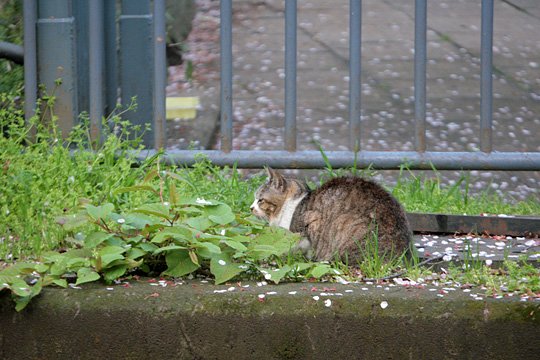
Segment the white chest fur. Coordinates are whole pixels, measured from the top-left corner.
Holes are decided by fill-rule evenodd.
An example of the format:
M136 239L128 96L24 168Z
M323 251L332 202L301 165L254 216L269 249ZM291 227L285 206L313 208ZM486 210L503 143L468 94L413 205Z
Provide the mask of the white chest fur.
M298 198L290 199L286 200L281 209L278 215L271 220L270 221L270 225L277 226L290 230L290 227L294 213L297 207L302 200L306 195L305 194Z

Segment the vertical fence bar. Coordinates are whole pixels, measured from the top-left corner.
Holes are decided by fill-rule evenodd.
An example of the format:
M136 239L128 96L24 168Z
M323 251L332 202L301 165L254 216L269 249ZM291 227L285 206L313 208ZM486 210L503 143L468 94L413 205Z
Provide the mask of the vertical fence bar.
M131 103L131 98L136 97L137 109L125 115L134 125L141 126L143 130L147 124L151 124L154 116L154 65L155 67L153 46L154 40L153 17L151 13L151 7L150 0L121 0L122 13L120 20L120 33L119 37L120 45L119 57L122 105L126 107ZM144 132L143 141L148 148L154 148L154 127Z
M24 0L23 6L24 28L24 79L25 111L25 118L27 123L35 113L37 98L37 64L36 33L37 11L37 4L35 0Z
M55 95L54 112L58 119L58 128L64 138L70 133L77 121L80 110L79 105L79 85L85 85L79 80L78 73L80 67L77 60L77 23L73 13L73 2L68 0L49 0L38 2L37 39L37 49L38 79L39 83L44 85L44 94Z
M155 70L154 79L155 84L154 87L154 123L155 149L165 148L166 107L166 92L165 92L167 72L166 55L166 26L165 21L166 11L165 0L154 0L154 52Z
M91 0L89 3L89 101L90 131L90 138L95 145L101 143L101 126L104 108L104 50L104 30L103 26L104 22L103 4L103 0Z
M480 131L480 151L488 153L492 151L492 105L493 101L492 80L492 58L493 30L494 8L494 0L482 0L481 33L481 108Z
M361 0L350 0L349 29L349 79L349 125L350 129L349 140L349 149L352 151L360 151L361 123L361 32L362 4Z
M105 34L105 85L106 113L110 113L115 109L118 99L118 56L117 51L118 47L117 40L118 33L117 28L117 23L116 19L117 7L116 1L111 1L109 0L104 2Z
M221 0L220 7L220 47L221 57L220 61L221 83L221 111L220 115L221 133L221 150L224 152L230 152L232 149L232 138L233 134L232 117L232 0Z
M297 0L287 0L285 3L285 149L288 151L295 151L297 143L296 129L297 103L296 105L297 95L296 83L297 77Z
M415 117L415 147L417 152L424 152L426 149L426 74L427 48L426 42L427 22L427 4L426 0L415 0L415 41L414 74Z

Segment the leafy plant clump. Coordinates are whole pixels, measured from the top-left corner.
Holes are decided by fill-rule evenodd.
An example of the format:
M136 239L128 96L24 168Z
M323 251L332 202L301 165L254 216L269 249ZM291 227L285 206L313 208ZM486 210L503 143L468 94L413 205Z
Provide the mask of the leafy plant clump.
M179 277L196 272L212 275L218 285L241 274L249 278L262 278L277 283L284 278L319 278L329 273L341 274L329 265L294 261L286 263L279 257L288 252L298 240L297 236L285 230L266 226L258 220L249 216L235 214L230 206L221 201L185 196L177 190L177 182L182 180L175 172L153 169L140 184L113 190L116 202L120 202L118 198L145 192L149 193L148 202L123 210L109 202L98 206L83 202L77 212L59 217L58 221L71 237L72 249L64 252L45 251L35 262L21 262L0 272L0 290L6 288L11 290L17 303L16 308L20 310L47 285L68 286L67 279L76 279L74 286L101 279L109 283L122 277L137 274L147 275L157 270L164 276Z

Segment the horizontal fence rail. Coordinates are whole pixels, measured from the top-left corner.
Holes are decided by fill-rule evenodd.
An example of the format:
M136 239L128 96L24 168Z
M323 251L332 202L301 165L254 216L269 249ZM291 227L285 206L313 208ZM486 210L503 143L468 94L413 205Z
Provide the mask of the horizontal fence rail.
M524 170L540 170L540 152L523 152L519 153L505 152L493 152L489 153L477 152L426 152L404 151L399 152L377 151L362 151L358 152L344 151L329 151L324 153L324 158L321 152L312 150L291 152L287 151L271 150L266 151L236 150L225 152L218 150L194 151L179 150L168 152L160 158L164 161L171 164L180 164L191 166L200 160L202 154L215 164L221 166L236 164L240 168L259 168L265 165L276 168L285 168L308 169L323 168L327 166L325 157L334 168L342 168L356 166L360 168L371 168L384 170L399 169L404 165L409 169L430 170L434 167L439 170L511 170L515 171ZM133 153L141 160L157 154L154 150Z
M495 170L540 170L540 152L493 152L493 64L494 0L481 0L480 91L479 151L463 152L433 152L426 148L426 81L428 0L414 0L414 151L367 151L362 149L361 53L362 37L362 0L349 0L349 151L327 151L324 156L318 151L302 151L297 149L297 0L286 0L284 4L285 82L284 150L233 150L233 143L233 0L221 0L220 40L221 64L220 123L220 150L181 150L167 151L163 158L170 163L192 165L202 154L217 165L236 165L246 168L256 168L268 165L277 168L322 168L329 162L335 168L354 166L381 169L398 169L405 164L409 169L470 170L474 169ZM71 86L74 91L59 91L59 104L67 104L65 113L76 119L76 111L89 110L92 139L99 141L101 121L104 113L111 111L117 101L125 105L136 94L139 105L138 113L129 113L127 118L135 117L135 124L153 123L152 130L145 134L144 142L150 148L159 149L165 147L165 85L166 81L165 36L165 0L135 0L78 2L70 0L24 0L25 42L24 48L25 84L25 112L27 119L34 115L38 81L50 87L57 75L45 73L43 69L66 69L66 87ZM89 52L87 63L68 58L86 45ZM89 71L89 90L80 86L81 70ZM87 21L86 36L80 37L81 29L73 30ZM61 57L46 46L39 47L38 43L55 45ZM137 154L141 158L155 154L154 149ZM90 102L89 106L76 104L76 97ZM63 33L69 34L64 43L59 45ZM76 19L81 14L86 14L86 20Z

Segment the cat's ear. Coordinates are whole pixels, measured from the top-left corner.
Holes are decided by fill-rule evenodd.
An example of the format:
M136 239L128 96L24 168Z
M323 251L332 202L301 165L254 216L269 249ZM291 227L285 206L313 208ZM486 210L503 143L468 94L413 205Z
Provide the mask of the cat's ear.
M279 190L284 191L286 188L286 181L285 179L281 174L269 167L266 167L266 169L268 177L268 183L273 187Z

